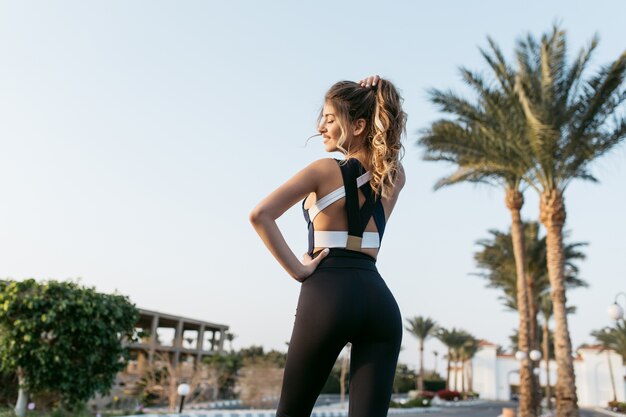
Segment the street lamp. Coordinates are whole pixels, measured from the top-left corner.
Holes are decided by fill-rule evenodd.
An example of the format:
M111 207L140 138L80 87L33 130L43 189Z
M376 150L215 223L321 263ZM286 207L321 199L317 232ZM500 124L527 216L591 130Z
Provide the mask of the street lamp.
M522 361L526 359L527 355L525 351L518 351L515 353L515 357L518 361Z
M616 295L615 300L613 304L609 306L608 311L609 316L614 320L616 321L621 319L622 321L624 318L624 309L619 305L617 301L620 295L624 296L625 300L626 298L626 294L622 292L621 292Z
M532 361L537 361L541 360L542 356L542 353L538 350L535 349L529 352L529 356Z
M182 413L185 397L189 394L190 388L191 387L187 384L180 384L177 389L178 395L181 396L181 400L180 404L179 413Z

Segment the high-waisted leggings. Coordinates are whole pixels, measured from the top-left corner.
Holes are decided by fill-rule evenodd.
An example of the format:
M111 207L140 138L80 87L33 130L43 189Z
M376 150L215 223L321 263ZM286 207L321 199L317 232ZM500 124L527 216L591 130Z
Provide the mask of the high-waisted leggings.
M330 253L321 262L315 272L302 283L297 308L295 322L288 350L281 395L277 411L277 417L308 417L325 383L340 352L348 342L352 343L350 363L349 406L349 417L382 417L387 415L402 336L402 320L397 303L376 268L374 258L358 252L341 249L331 249Z

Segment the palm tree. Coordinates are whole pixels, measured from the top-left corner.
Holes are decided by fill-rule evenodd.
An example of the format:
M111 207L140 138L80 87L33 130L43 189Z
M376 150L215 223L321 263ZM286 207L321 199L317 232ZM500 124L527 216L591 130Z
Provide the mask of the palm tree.
M455 116L455 120L438 120L425 130L418 143L427 149L423 159L450 162L458 166L455 172L437 182L434 189L463 182L485 183L503 188L505 196L505 203L512 220L513 252L515 256L517 283L517 302L519 315L520 343L522 349L528 351L530 346L529 305L524 256L524 235L522 229L521 209L525 200L521 188L522 179L530 168L531 160L525 157L519 144L525 142L526 124L523 111L515 90L515 73L506 62L499 48L493 40L489 39L491 51L480 50L495 76L495 83L490 83L477 74L462 68L461 73L466 83L476 92L477 100L473 103L450 92L444 92L434 89L430 91L431 101L443 111ZM520 368L520 413L522 417L535 416L533 378L530 360L524 360Z
M453 359L456 361L456 353L458 349L466 340L466 333L462 330L454 328L448 330L439 326L435 333L435 336L443 345L447 347L447 364L446 385L446 389L450 389L450 377L451 363ZM456 372L455 374L455 382L456 380Z
M555 26L551 33L544 34L539 41L530 35L519 41L516 48L518 72L515 78L515 90L518 94L528 125L527 143L522 146L526 159L532 159L531 169L524 175L524 179L540 196L540 220L547 232L547 262L554 311L556 356L558 375L556 386L557 400L557 416L579 416L578 410L571 342L567 320L563 241L563 232L566 216L564 192L573 179L597 181L589 171L589 164L611 150L626 137L626 117L617 112L626 99L623 89L623 82L626 75L626 52L609 65L603 67L593 76L583 80L583 75L592 54L598 43L598 38L594 37L587 48L583 48L571 64L567 62L567 45L565 31Z
M232 344L233 340L237 337L236 336L234 333L230 332L225 332L225 339L229 342L230 350L231 353L234 352Z
M613 402L617 401L615 381L610 356L610 350L614 350L624 358L626 359L626 325L623 321L617 323L615 328L604 328L604 329L591 332L591 333L602 346L602 351L606 351L609 370L612 387L613 397Z
M473 382L472 384L473 375L471 367L471 361L480 348L480 341L473 336L469 334L467 334L466 340L459 349L459 353L462 364L462 392L465 393L466 391L466 386L465 382L467 373L468 372L467 365L469 362L470 366L469 372L470 376L468 379L468 387L470 392L474 391L473 390Z
M417 338L420 355L420 365L417 383L417 390L421 392L424 390L424 369L423 365L424 347L424 343L427 338L435 333L437 326L436 322L429 317L416 316L410 319L406 319L407 324L406 328L411 334Z
M495 288L503 291L499 298L508 309L517 311L517 282L511 234L492 229L488 231L492 237L479 240L477 243L482 249L474 255L477 266L484 271L476 274L476 275L486 279L488 288ZM530 321L531 347L539 350L541 335L538 331L537 317L539 310L540 298L550 290L546 260L546 238L539 235L539 225L536 221L523 224L527 278L530 288ZM589 286L586 282L578 277L579 269L575 261L585 259L585 254L578 249L588 243L576 242L564 244L564 248L566 267L566 285L568 289Z

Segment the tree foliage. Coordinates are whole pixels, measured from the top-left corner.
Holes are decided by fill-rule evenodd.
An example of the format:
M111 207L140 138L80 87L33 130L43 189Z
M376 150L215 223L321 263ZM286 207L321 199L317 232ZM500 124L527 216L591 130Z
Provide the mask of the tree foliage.
M616 323L614 327L605 327L604 329L592 331L591 334L602 346L603 350L613 349L626 361L626 322L622 320Z
M28 392L57 392L66 406L74 406L89 399L96 393L107 394L112 386L117 373L125 367L128 356L124 343L135 339L134 326L138 318L138 311L126 296L102 294L73 282L50 281L39 283L33 279L22 281L5 281L0 284L0 371L5 372L20 372L24 375L23 385Z
M517 310L517 294L515 260L513 252L512 236L510 232L504 232L493 229L488 231L491 237L479 240L477 243L482 249L474 254L477 267L481 269L480 273L474 274L487 280L487 287L499 289L503 291L499 298L509 310ZM538 305L541 295L549 293L550 289L546 259L546 236L540 236L538 222L526 222L523 226L524 232L526 271L532 284L530 295ZM587 287L587 283L579 277L579 269L575 261L585 260L585 255L580 249L588 244L583 242L577 242L564 244L565 266L565 284L568 289Z

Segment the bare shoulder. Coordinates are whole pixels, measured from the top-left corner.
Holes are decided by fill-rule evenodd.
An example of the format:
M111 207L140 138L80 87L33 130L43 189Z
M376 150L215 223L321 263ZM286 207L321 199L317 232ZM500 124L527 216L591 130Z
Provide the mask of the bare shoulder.
M337 162L335 159L331 158L323 158L312 162L308 167L314 170L327 171L335 166L337 166Z
M310 175L314 175L318 178L323 179L328 178L328 176L333 174L333 173L337 168L337 161L332 158L323 158L312 162L304 169Z

